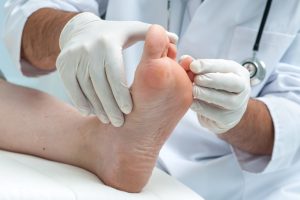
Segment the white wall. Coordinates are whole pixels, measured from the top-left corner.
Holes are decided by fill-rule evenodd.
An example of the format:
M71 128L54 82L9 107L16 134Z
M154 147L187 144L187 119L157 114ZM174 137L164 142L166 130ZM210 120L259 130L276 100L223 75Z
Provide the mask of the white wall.
M13 64L10 59L7 51L3 43L2 37L1 36L0 43L0 67L1 71L5 74L5 76L8 80L9 81L17 84L42 90L48 93L68 102L70 102L69 101L65 93L65 91L60 79L57 73L53 73L49 75L37 78L30 78L23 76L20 72ZM0 24L3 23L3 12L5 0L0 0Z

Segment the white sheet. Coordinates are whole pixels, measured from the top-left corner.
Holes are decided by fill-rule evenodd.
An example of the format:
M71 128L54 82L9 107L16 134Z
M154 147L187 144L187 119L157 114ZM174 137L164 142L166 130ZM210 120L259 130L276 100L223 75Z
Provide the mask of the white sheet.
M13 153L4 151L0 151L0 200L54 200L98 200L180 200L184 199L193 200L201 200L203 199L173 178L167 175L158 169L155 169L149 182L142 192L138 194L133 194L119 191L106 186L94 175L82 169L72 166L42 159L31 156Z

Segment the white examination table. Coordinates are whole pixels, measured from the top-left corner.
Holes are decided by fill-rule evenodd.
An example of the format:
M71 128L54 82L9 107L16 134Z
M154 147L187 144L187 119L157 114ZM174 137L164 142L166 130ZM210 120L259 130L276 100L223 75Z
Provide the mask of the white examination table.
M0 150L0 200L86 200L201 200L203 199L183 185L156 168L149 182L142 192L138 194L133 194L122 192L106 186L94 175L82 169L68 165L63 164L42 159L26 155L12 153Z

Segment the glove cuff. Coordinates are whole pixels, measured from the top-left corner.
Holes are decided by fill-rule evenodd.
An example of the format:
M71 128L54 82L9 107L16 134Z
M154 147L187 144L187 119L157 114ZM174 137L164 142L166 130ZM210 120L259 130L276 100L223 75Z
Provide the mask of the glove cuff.
M92 13L88 12L83 12L76 15L67 22L67 23L64 27L60 35L59 42L59 46L61 50L71 37L75 29L75 32L79 31L77 30L92 22L98 21L102 21L102 19L98 16Z

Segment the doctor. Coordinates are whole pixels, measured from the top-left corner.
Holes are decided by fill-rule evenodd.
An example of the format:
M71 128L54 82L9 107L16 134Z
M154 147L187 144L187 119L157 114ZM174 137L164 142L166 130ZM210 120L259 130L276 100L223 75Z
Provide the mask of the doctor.
M124 122L124 114L130 113L133 107L125 76L126 71L129 84L132 79L132 73L140 51L140 45L125 52L125 64L123 64L122 50L143 39L149 25L141 22L161 24L171 32L176 32L181 38L178 42L179 55L192 55L182 57L182 65L195 74L193 93L195 98L192 108L181 121L161 151L158 165L168 173L177 178L207 199L298 199L300 195L300 136L299 132L300 108L300 73L299 69L300 37L300 2L295 0L284 1L274 0L261 40L260 49L257 55L266 64L266 74L262 81L250 90L250 82L249 73L239 63L252 56L252 47L257 34L266 1L178 0L169 1L165 0L138 0L122 1L118 0L60 1L18 1L8 0L6 4L6 21L4 31L5 40L16 65L21 62L21 70L28 75L45 74L55 70L55 66L75 106L84 113L95 113L103 123L110 123L115 126L121 126ZM170 40L176 43L177 37L169 33ZM101 20L98 16L104 16L105 12L108 21Z

